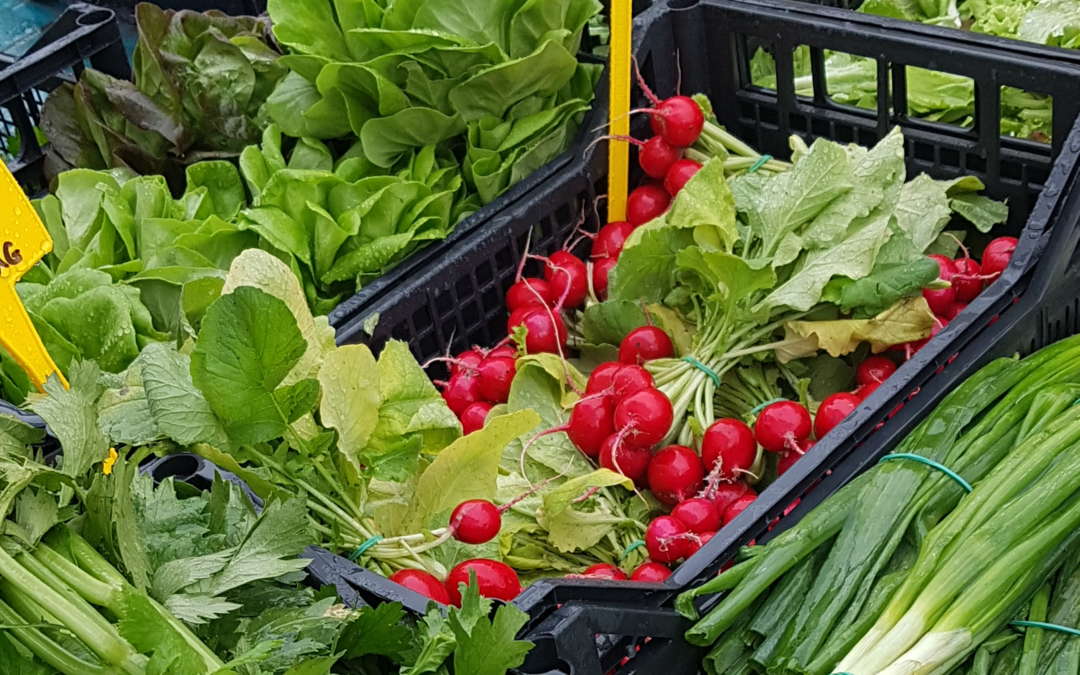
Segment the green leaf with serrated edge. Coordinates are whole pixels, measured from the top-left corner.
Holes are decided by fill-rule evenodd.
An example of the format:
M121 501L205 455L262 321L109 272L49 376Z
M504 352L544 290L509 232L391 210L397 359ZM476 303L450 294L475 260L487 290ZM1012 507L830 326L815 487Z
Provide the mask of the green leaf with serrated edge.
M503 605L497 609L493 619L481 618L469 629L465 627L456 613L451 613L447 620L458 642L454 652L454 670L458 673L470 673L474 675L502 675L523 664L527 653L532 649L532 643L515 639L517 633L528 620L528 615L513 605Z
M338 449L354 463L359 464L359 454L367 444L378 421L378 409L381 402L378 377L377 362L366 345L348 345L333 350L325 355L319 374L322 396L319 413L323 424L338 431Z
M107 378L112 386L103 392L97 403L100 429L114 442L135 445L140 445L150 443L161 438L162 434L157 427L149 406L143 383L141 358L141 354L125 372L118 376Z
M24 423L12 416L0 413L0 454L13 454L18 455L24 453L27 447L40 442L44 437L44 431Z
M693 229L664 226L647 231L635 245L625 245L616 265L610 272L608 298L613 299L653 302L662 301L675 285L675 257L678 252L693 245Z
M342 636L341 643L346 649L346 658L358 658L370 654L386 656L399 660L412 648L412 632L404 621L404 611L402 605L395 603L384 603L375 607L363 607L356 618L349 625Z
M929 336L935 319L922 295L905 299L870 319L843 319L828 321L792 321L785 324L785 344L802 338L804 342L788 344L782 349L777 349L777 358L781 363L815 353L820 349L835 357L851 353L863 342L869 342L873 352L883 351L890 346L919 340Z
M75 362L69 370L68 377L70 387L66 389L54 375L45 384L45 394L36 394L30 397L30 408L45 420L52 432L60 441L64 451L61 469L65 474L75 477L82 476L92 465L105 459L109 448L109 442L98 426L95 404L103 389L98 382L100 371L94 362Z
M432 518L468 499L493 499L496 491L496 479L503 451L511 441L525 433L537 428L541 419L534 411L522 410L488 420L483 428L455 441L441 451L419 477L408 521L414 530L429 525Z
M981 232L989 232L995 226L1005 222L1008 218L1009 210L1007 205L999 201L994 200L984 195L966 193L952 197L949 201L950 208L971 223Z
M567 481L543 495L543 506L538 521L547 530L549 542L559 551L568 552L586 549L596 544L622 520L604 507L595 504L595 499L588 499L590 489L620 485L628 489L633 489L633 483L623 475L607 469L598 469L590 473ZM587 498L580 504L574 503L583 497Z
M21 534L25 539L26 543L33 545L53 527L59 522L59 504L55 496L46 490L29 488L22 491L15 500L14 519L21 529Z
M420 648L417 654L401 667L401 675L423 675L438 671L455 648L456 641L444 615L438 608L430 608L418 624L415 637L420 643ZM470 591L466 590L463 600Z
M149 345L144 349L136 363L141 366L142 380L148 407L158 430L184 447L201 441L219 447L227 447L228 440L225 432L206 399L192 382L190 357L177 351L169 345L159 343Z
M287 423L274 393L306 352L306 343L288 306L279 299L253 287L244 286L218 299L207 311L192 358L191 369L193 381L203 393L217 416L222 420L231 439L238 443L255 443L276 438L285 431Z

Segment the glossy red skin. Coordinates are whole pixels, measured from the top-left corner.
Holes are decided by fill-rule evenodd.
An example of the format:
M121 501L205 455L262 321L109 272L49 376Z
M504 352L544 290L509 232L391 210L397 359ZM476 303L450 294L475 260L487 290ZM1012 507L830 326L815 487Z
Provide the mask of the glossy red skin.
M956 273L955 261L941 254L930 254L928 257L938 263L939 269L939 278L946 281L951 281L952 278Z
M706 429L701 442L701 455L706 471L711 471L723 457L724 462L721 468L721 475L727 478L738 478L740 470L745 471L750 469L756 459L757 445L753 432L750 427L740 420L733 418L723 418L716 421Z
M466 435L482 428L486 418L493 406L489 403L485 401L477 401L467 406L460 416L460 420L462 424L463 432Z
M615 566L607 563L599 563L586 568L583 572L581 576L603 579L614 580L627 580L628 577L622 570Z
M710 497L717 508L722 514L730 504L739 498L745 495L756 495L753 489L743 481L737 481L730 483L723 483L719 485Z
M863 385L883 382L896 371L897 367L895 363L890 359L884 356L869 356L857 366L855 378L858 384Z
M485 400L492 403L501 403L506 402L516 370L516 362L514 358L506 357L488 357L482 361L477 368L479 377L479 394Z
M944 316L949 312L956 299L956 292L954 287L950 286L949 287L937 289L923 289L922 294L927 303L934 314L939 317Z
M678 519L692 532L700 534L717 530L722 525L722 514L713 501L703 498L693 497L682 501L673 508L670 515Z
M450 374L454 375L462 371L469 372L476 368L483 359L484 355L474 348L462 352L455 357L449 368Z
M662 101L656 107L656 112L652 113L650 122L655 133L663 138L670 145L677 148L689 147L695 143L700 135L705 122L703 113L700 107L692 98L685 96L672 96Z
M670 445L657 452L653 457L648 467L647 476L650 491L663 503L673 505L696 494L700 489L704 475L704 469L698 456L693 450L685 446Z
M478 499L461 502L452 512L449 521L449 526L455 538L460 541L470 544L479 544L488 542L496 536L501 528L501 515L497 507L487 500Z
M603 391L612 387L615 375L622 367L621 363L614 361L600 363L590 374L586 387L586 394L593 394Z
M613 393L616 398L620 399L642 390L653 388L653 379L650 373L641 366L622 364L620 368L614 375L612 381Z
M723 524L726 525L736 517L756 499L756 495L744 495L731 503L725 510L723 516Z
M878 382L872 382L874 383L863 384L858 387L853 393L860 398L860 401L864 400L868 397L882 384Z
M614 416L614 425L616 430L631 429L630 435L635 443L644 446L651 446L661 441L670 429L673 421L673 409L670 400L661 392L654 388L648 388L630 394L622 398L615 407Z
M777 476L782 475L794 465L803 455L794 451L787 451L778 455L777 470Z
M567 435L577 448L587 456L594 458L600 454L601 448L606 438L614 433L612 408L609 398L597 395L583 398L574 405L567 426Z
M663 179L672 165L681 158L682 154L681 150L672 146L659 135L654 135L638 147L638 156L639 164L645 174L657 179Z
M544 277L551 287L553 297L556 304L562 302L561 307L575 308L581 306L588 294L588 271L586 265L581 259L567 251L560 250L550 255L544 270Z
M649 448L633 444L628 436L621 438L617 434L613 433L604 440L599 451L599 462L602 467L622 474L629 478L636 483L643 480L652 457Z
M649 558L656 562L665 563L674 562L686 556L690 544L686 537L688 530L681 522L670 516L658 516L649 523L645 535L646 547L649 553Z
M507 328L510 335L518 325L523 325L527 328L526 343L526 351L531 354L538 353L558 353L560 347L566 347L567 333L565 323L557 310L540 307L523 307L511 313Z
M812 423L809 413L801 404L793 401L779 401L766 406L758 415L754 428L756 440L766 451L779 452L792 449L797 444L805 440L810 436Z
M659 583L671 576L672 572L667 566L661 563L649 561L642 564L633 570L630 576L630 580L634 581Z
M516 359L517 355L517 349L508 344L503 344L491 350L486 356L490 358L503 357L508 357Z
M462 371L452 376L442 394L448 406L456 415L460 416L470 404L480 400L479 385L479 378L473 373Z
M814 422L815 436L820 439L840 422L857 407L861 400L858 396L847 392L838 392L827 397L822 402L817 411Z
M523 278L511 286L506 295L506 303L509 310L513 311L521 307L536 306L551 306L557 297L554 293L551 285L547 280L539 278Z
M1017 239L1013 237L998 237L987 244L983 251L981 262L981 271L983 275L994 277L986 281L989 283L996 279L1008 265L1018 243Z
M697 162L687 159L680 159L672 165L664 179L664 188L673 197L678 194L688 181L701 169L701 165Z
M470 580L470 572L475 572L480 596L511 602L521 591L520 582L515 571L504 563L489 559L479 558L464 561L455 566L447 576L446 587L451 603L457 606L461 605L461 595L458 584L468 584Z
M968 305L968 303L958 301L952 305L949 312L941 318L946 319L950 321L960 314Z
M428 572L412 569L403 569L392 574L388 579L430 599L443 604L449 604L450 600L448 592L442 582Z
M634 230L634 226L625 221L616 221L604 225L598 232L592 244L590 257L594 260L606 258L617 258L621 251L627 239Z
M599 299L605 299L606 297L609 284L609 276L612 269L614 269L617 263L617 258L602 258L592 263L591 268L593 291Z
M697 533L693 536L689 538L689 543L687 555L686 557L689 558L706 545L716 533L715 531L708 531L710 532Z
M967 303L974 299L983 289L982 269L979 263L972 258L957 258L954 262L956 273L950 281L955 289L957 302Z
M627 222L636 227L652 220L665 212L670 204L671 198L667 191L660 185L646 183L631 191L627 200Z
M674 347L670 338L663 330L657 327L648 325L636 328L629 332L620 343L618 354L619 361L626 364L639 365L647 361L662 358L668 358L674 355Z

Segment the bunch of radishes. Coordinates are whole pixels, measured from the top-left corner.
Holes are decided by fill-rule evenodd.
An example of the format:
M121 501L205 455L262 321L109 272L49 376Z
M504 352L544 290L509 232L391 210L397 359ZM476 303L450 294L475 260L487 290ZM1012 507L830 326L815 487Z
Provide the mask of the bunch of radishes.
M490 350L474 347L450 360L450 379L446 382L437 382L442 385L442 395L448 406L460 420L465 434L480 429L493 406L507 401L511 385L516 372L516 351L510 345L502 345Z

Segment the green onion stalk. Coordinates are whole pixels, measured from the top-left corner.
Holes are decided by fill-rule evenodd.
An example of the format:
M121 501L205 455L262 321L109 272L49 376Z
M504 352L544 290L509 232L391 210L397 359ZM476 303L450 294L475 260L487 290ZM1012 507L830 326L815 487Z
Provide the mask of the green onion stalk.
M1077 525L1074 503L1080 479L1065 475L1078 469L1075 447L1080 443L1080 407L1072 408L1080 393L1080 336L1049 346L1024 360L1000 359L990 363L951 392L893 452L914 454L942 464L977 486L969 497L949 475L914 461L884 462L855 478L792 527L726 572L677 598L676 609L698 622L685 635L689 643L729 650L747 615L753 618L764 604L781 602L788 576L810 564L813 579L796 593L799 600L775 627L779 638L760 656L762 670L825 675L840 671L862 675L900 666L902 657L925 658L929 648L951 650L930 669L909 671L944 673L996 633L1042 583ZM976 616L975 606L997 602L985 620ZM947 636L963 634L963 639L942 647ZM754 651L746 645L742 656L749 660ZM1011 560L1014 570L996 563Z

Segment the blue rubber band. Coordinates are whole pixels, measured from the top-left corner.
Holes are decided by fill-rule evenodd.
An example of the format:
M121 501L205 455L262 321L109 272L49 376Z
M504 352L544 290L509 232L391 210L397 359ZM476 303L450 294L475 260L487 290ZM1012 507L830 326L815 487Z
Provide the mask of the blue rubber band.
M707 366L692 356L684 356L681 360L690 364L703 372L710 377L717 388L721 388L721 379L719 375Z
M631 553L635 550L644 546L645 546L645 541L641 540L636 540L627 546L622 555L621 558L625 558Z
M349 560L354 562L364 554L369 549L383 540L383 537L379 535L375 535L365 541L356 548L348 557Z
M753 173L757 171L769 161L773 160L773 156L769 154L764 154L759 157L757 161L747 169L747 173Z
M1080 637L1080 630L1073 628L1059 625L1036 621L1025 621L1017 620L1009 623L1015 627L1027 627L1040 628Z
M771 399L759 404L750 410L750 415L755 415L766 407L775 403L788 400L782 397L778 398Z
M935 461L922 456L910 453L897 453L883 456L879 462L901 459L914 461L931 467L943 473L953 480L966 492L970 493L973 489L971 485L965 479L947 467Z

